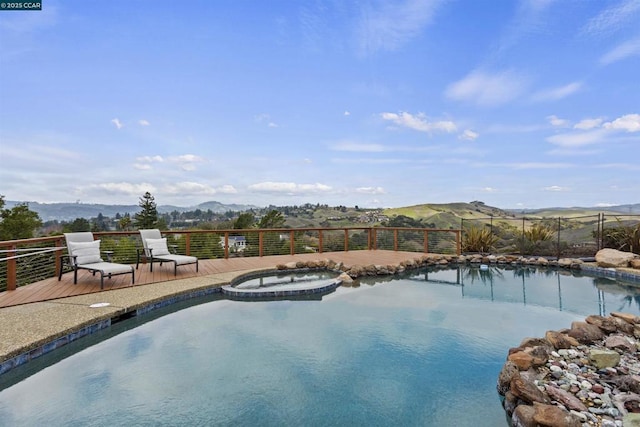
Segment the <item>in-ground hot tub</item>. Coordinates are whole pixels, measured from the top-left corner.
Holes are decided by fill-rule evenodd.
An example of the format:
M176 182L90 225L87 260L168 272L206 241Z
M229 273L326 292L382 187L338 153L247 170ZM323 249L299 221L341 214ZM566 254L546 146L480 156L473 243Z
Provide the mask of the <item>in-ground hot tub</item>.
M281 271L257 273L243 276L235 280L229 285L222 287L222 292L229 297L243 299L272 298L298 296L319 295L331 292L342 283L336 275L338 274L322 270L312 271Z

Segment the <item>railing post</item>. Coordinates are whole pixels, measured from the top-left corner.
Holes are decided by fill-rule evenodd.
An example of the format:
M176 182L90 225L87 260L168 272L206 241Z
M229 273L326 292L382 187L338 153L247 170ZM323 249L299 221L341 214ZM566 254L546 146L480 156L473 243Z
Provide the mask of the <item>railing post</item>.
M57 248L61 248L55 251L55 273L56 277L59 277L60 272L62 268L61 258L62 256L63 250L62 252L63 240L59 239L54 242L54 243Z
M461 230L457 230L456 233L457 251L457 255L460 256L461 254Z
M259 231L259 257L263 257L263 231Z
M323 232L320 228L319 233L319 249L318 247L319 253L321 253L323 252Z
M348 233L348 229L345 228L344 231L345 236L344 239L344 250L346 253L349 249L349 242Z
M185 252L188 257L190 254L190 243L191 233L187 233L185 239Z
M429 253L428 248L428 230L425 229L424 232L424 253Z
M17 284L17 262L15 258L7 259L7 284L6 291L16 290ZM15 257L17 253L14 251L18 248L16 245L12 245L7 253L7 258Z
M377 250L377 228L373 227L375 228L372 228L372 246L374 250Z
M227 259L229 258L229 232L225 232L224 239L224 258Z
M396 228L393 233L394 233L394 251L398 251L398 229Z
M290 231L290 253L291 255L295 255L295 244L294 240L295 236L294 235L294 230Z
M561 243L560 235L561 227L561 217L558 217L558 221L557 238L557 260L559 260L561 255L560 243Z

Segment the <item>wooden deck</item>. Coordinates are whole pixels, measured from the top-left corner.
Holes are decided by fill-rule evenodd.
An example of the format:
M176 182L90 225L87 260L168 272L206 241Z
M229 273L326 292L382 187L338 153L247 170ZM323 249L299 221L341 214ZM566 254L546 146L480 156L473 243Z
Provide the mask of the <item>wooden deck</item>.
M391 264L398 264L402 261L417 258L423 254L412 252L400 252L381 250L363 250L346 252L334 252L317 254L283 255L273 256L204 260L199 260L199 269L197 273L194 265L179 266L175 277L173 264L154 264L154 271L150 273L148 265L141 264L139 269L135 270L135 286L142 286L152 283L238 271L250 270L261 268L273 268L277 265L293 261L304 261L328 259L348 265ZM104 279L104 290L100 290L100 275L93 276L90 272L81 270L78 274L78 283L73 285L73 272L64 273L60 282L56 277L20 287L13 291L5 291L0 293L0 308L110 290L131 286L131 276L127 274Z

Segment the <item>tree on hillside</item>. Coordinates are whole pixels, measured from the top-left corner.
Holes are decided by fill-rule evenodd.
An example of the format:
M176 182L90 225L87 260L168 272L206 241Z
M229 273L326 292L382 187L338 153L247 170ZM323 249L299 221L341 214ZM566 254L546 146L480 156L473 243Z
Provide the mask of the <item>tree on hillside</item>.
M130 229L132 221L131 220L130 216L127 212L125 215L121 217L118 221L118 225L119 229L123 231L127 231Z
M0 240L14 240L34 237L34 232L42 226L42 221L37 213L28 209L28 204L19 204L10 209L4 209L5 203L4 196L0 195Z
M262 218L258 224L258 228L264 229L267 228L282 228L285 223L285 219L283 215L279 211L275 210L271 210L264 216Z
M255 223L255 218L253 214L249 212L246 212L239 215L237 219L234 221L233 228L236 229L248 229L253 227Z
M138 206L143 209L134 216L134 226L139 229L157 228L158 216L157 207L153 196L148 191L140 198Z
M88 219L82 218L76 218L72 223L64 224L63 228L63 232L86 232L91 231L91 224Z

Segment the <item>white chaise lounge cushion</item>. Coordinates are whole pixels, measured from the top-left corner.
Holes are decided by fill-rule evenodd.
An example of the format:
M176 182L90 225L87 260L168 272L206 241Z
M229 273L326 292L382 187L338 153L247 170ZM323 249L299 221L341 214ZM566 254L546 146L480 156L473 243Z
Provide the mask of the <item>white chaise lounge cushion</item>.
M103 261L100 256L100 240L96 240L92 242L68 242L68 248L69 254L76 257L76 264L81 265L98 263Z
M167 241L165 237L160 239L146 239L146 244L147 248L152 250L152 256L159 256L170 255L167 245Z

